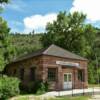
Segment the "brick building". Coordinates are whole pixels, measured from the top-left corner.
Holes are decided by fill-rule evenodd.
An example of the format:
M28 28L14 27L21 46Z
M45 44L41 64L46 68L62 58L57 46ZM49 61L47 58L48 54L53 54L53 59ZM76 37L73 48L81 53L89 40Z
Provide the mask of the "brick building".
M5 71L7 75L16 77L20 78L23 84L26 85L30 84L32 82L34 83L35 80L43 80L45 82L46 80L49 84L49 89L54 90L65 90L75 88L87 88L88 84L87 67L87 59L86 59L68 51L61 48L55 45L52 45L48 47L49 48L39 50L30 54L24 56L19 58L19 59L14 60L13 62L6 66Z

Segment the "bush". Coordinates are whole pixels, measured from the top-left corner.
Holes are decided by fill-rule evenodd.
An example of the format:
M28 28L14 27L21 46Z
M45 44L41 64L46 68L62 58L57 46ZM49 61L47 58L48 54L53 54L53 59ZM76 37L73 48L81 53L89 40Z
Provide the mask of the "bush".
M30 81L28 85L26 85L22 83L20 83L20 90L21 94L28 94L32 93L37 94L42 94L46 92L47 90L48 92L48 82L44 82L40 80L40 81L31 82Z
M40 81L36 81L34 85L34 93L39 94L46 93L44 92L48 91L48 83L46 82Z
M20 88L20 93L23 94L28 94L33 93L34 87L34 82L29 82L28 85L26 85L21 82L19 86Z
M16 78L4 76L2 77L0 77L0 100L4 100L8 98L19 94L20 93L19 86L20 81Z
M89 84L95 84L96 82L96 78L95 80L96 75L95 71L93 70L95 70L93 64L91 63L89 63L88 70L88 80Z
M21 94L28 94L32 93L37 94L42 94L46 92L47 90L48 92L48 83L47 82L39 81L34 81L36 82L31 82L27 85L25 85L21 83L20 86Z

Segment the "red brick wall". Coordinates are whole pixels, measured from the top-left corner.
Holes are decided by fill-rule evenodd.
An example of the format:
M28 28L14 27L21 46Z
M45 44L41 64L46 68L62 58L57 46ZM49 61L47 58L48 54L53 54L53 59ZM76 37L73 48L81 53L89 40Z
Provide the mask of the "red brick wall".
M20 78L19 74L20 76L19 72L20 68L24 68L24 78L23 82L24 84L28 84L30 80L30 68L32 67L36 67L36 80L41 79L42 79L43 66L42 63L42 58L42 57L40 56L32 58L17 62L10 64L7 68L7 74L10 76L15 76L19 78ZM16 68L17 71L15 75L15 72L13 75L13 73Z
M47 71L46 71L49 66L49 68L52 67L57 67L58 69L58 82L52 83L53 84L53 88L58 89L63 89L63 80L64 82L63 78L63 74L68 72L69 74L71 71L72 74L73 88L83 88L83 83L85 88L86 88L88 84L87 80L88 82L87 68L87 61L78 60L72 59L67 59L59 57L49 56L43 56L43 67L45 71L44 73L46 73L44 75L45 79L44 77L45 81L47 79L46 75L47 77ZM70 68L66 66L66 68L64 68L61 66L56 64L56 61L66 61L78 63L80 64L80 69L83 69L85 72L85 76L84 74L85 78L85 82L81 82L79 81L77 76L78 72L77 68L72 67L74 68Z
M32 67L36 67L36 79L39 80L37 79L42 79L43 81L47 81L48 72L48 68L57 68L58 70L57 77L58 75L58 80L55 82L51 82L50 85L50 89L56 90L63 89L63 74L68 72L72 72L72 77L73 75L72 79L74 83L73 86L75 88L82 88L83 84L82 86L83 83L78 81L77 76L77 69L75 68L68 68L66 65L66 69L61 66L62 65L58 65L57 66L56 61L68 61L72 62L71 61L76 63L80 63L80 69L84 69L85 71L85 78L84 87L87 87L88 82L87 84L88 77L87 74L87 61L78 60L72 59L67 59L59 57L49 56L44 55L42 56L35 57L21 61L14 63L10 64L7 70L8 75L19 77L19 69L22 67L24 67L25 70L24 79L23 83L25 84L29 84L30 80L29 81L30 77L29 79L30 69ZM16 75L14 72L15 68L17 70Z

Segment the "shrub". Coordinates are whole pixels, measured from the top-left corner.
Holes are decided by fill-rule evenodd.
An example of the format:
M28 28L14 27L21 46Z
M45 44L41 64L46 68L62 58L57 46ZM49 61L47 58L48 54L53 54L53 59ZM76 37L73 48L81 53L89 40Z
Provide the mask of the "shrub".
M0 100L4 100L8 98L19 94L20 92L19 87L19 83L20 81L16 78L4 76L2 77L0 77Z
M40 81L36 81L34 85L34 93L39 94L46 93L44 92L48 91L48 83L46 82Z
M40 80L40 81L31 82L30 81L28 85L24 85L23 83L20 83L20 86L21 94L28 94L32 93L37 94L42 94L46 92L47 90L48 92L48 82L44 82Z
M34 82L29 82L28 85L26 85L21 82L20 81L20 86L19 84L20 89L20 93L23 94L28 94L33 93L34 87Z
M45 83L44 81L45 88L46 93L47 92L49 87L49 85L47 81Z
M95 77L96 75L94 71L95 70L93 64L91 63L89 63L88 70L88 80L89 84L95 84L96 82Z

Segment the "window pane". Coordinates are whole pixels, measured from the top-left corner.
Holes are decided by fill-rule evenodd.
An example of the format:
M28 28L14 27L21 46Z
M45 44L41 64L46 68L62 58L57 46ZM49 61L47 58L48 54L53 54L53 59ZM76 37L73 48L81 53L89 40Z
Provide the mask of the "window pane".
M84 70L78 70L78 80L82 81L83 83L84 81Z
M69 74L68 77L68 81L71 81L71 74Z
M56 81L56 73L57 75L56 70L57 72L56 68L48 68L48 80L51 81Z
M64 74L64 82L67 82L67 74Z

